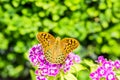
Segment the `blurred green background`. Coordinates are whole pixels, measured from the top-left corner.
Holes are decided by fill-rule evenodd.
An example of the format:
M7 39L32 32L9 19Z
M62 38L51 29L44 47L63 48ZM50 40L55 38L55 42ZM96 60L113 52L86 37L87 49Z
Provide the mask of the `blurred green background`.
M70 37L76 38L80 43L80 47L75 50L76 54L80 55L82 59L88 59L95 60L99 55L103 55L107 57L108 58L115 60L120 58L120 0L0 0L0 80L31 80L30 74L29 72L32 67L28 59L28 50L34 45L39 43L36 39L36 34L41 31L42 31L48 32L55 36L60 36L61 38ZM83 71L79 72L80 76L76 78L83 80L87 80L89 79L84 77L86 76L82 76L87 72ZM86 74L88 78L89 73L88 75Z

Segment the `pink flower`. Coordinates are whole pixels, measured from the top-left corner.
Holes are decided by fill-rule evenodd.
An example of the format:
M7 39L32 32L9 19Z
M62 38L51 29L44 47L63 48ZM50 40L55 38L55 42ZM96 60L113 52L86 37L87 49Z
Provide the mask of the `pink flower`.
M80 63L81 60L79 56L74 54L75 53L69 53L68 58L66 59L70 59L77 63Z
M40 63L41 58L43 55L43 51L40 44L33 46L29 51L29 58L31 63L35 66L39 63Z
M70 70L70 65L65 64L64 67L64 71L65 73Z
M76 63L80 63L80 57L77 55L74 56L74 60Z
M113 72L109 72L106 77L106 80L116 80L115 73Z
M99 67L97 70L99 76L101 77L105 77L107 73L107 70L102 67Z
M49 74L48 72L49 76L55 76L59 73L59 69L55 68L57 69L53 68L49 68Z
M29 58L30 58L30 62L35 66L38 64L38 60L36 56L32 55L30 55Z
M35 71L35 73L37 76L36 75L36 80L48 80L44 77L47 76L55 76L61 71L59 70L63 70L65 73L70 70L70 67L75 63L73 62L79 63L80 61L80 57L72 53L69 54L66 59L64 64L53 64L49 62L45 59L44 52L43 52L41 44L37 44L39 45L34 45L29 51L29 58L31 63L35 66L37 66L38 69Z
M120 68L120 61L118 60L117 59L114 63L115 68L118 69Z
M97 61L96 59L96 62L101 64L102 62L102 64L106 61L107 61L103 56L99 56L98 59Z
M103 63L103 67L108 70L109 70L109 71L113 69L113 66L111 61L107 61Z
M95 79L91 79L94 80L101 80L98 78L93 78Z
M48 79L43 76L41 74L40 76L36 76L36 80L46 80Z
M90 76L92 80L100 80L101 78L105 78L105 80L117 80L117 77L115 75L114 70L113 72L114 68L119 69L120 67L120 61L118 60L114 61L116 62L109 60L108 62L106 58L105 60L103 56L99 56L101 57L98 57L97 63L98 61L99 66L96 70L96 71L91 73Z
M94 71L96 72L92 72L90 75L91 78L94 79L99 79L99 76L98 71Z
M50 70L46 67L39 69L41 70L41 74L44 75L48 75L48 73L49 71L47 70Z

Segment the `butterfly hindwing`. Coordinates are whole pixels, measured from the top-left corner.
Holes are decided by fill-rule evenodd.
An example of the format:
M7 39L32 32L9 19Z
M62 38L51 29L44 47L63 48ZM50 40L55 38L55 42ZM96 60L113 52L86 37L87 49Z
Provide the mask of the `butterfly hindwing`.
M52 51L49 49L47 49L45 53L44 51L44 55L47 61L52 62L53 62L53 58Z

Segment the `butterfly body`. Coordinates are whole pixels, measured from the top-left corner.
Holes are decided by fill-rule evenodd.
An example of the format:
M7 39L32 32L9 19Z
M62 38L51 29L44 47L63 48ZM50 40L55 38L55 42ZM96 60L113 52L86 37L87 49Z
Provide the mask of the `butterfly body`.
M48 33L44 32L39 32L37 35L38 42L39 41L42 45L43 49L46 60L50 62L51 63L59 64L64 63L66 58L69 53L79 45L79 43L76 39L72 38L65 38L61 40L60 37L55 38L55 37Z

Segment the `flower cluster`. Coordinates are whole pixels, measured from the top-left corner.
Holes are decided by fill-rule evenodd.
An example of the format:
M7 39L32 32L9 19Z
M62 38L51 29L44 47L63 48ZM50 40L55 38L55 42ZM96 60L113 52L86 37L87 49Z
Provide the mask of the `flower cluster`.
M114 70L116 70L120 69L120 61L119 60L113 61L105 59L103 56L99 56L97 61L96 61L99 65L99 66L96 71L92 72L90 75L90 76L92 79L93 80L100 80L101 78L105 78L107 80L117 80L116 74L115 74Z
M61 71L59 70L63 70L65 73L70 70L70 67L75 63L73 62L79 63L80 61L80 57L79 56L72 53L69 54L66 59L64 64L53 64L47 61L45 58L43 50L41 44L37 44L39 45L34 45L29 51L29 58L31 63L35 66L37 66L37 71L36 69L35 73L37 76L36 75L36 80L47 80L47 78L45 77L50 76L55 76Z

